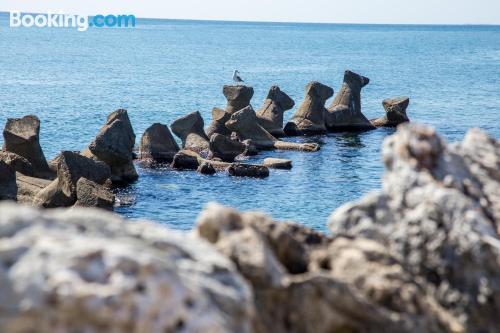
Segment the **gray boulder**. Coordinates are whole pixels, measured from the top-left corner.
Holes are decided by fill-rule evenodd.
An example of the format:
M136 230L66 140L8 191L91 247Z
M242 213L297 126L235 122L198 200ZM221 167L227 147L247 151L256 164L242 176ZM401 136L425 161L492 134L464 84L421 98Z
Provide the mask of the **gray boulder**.
M293 108L295 103L288 95L280 90L278 86L272 86L261 108L257 113L258 123L271 134L276 137L284 136L286 134L283 130L284 123L283 125L284 112Z
M16 171L9 165L2 161L0 161L0 200L10 200L17 201L17 192L16 175Z
M155 123L145 131L141 139L139 150L139 159L144 160L149 160L162 163L164 162L171 163L175 154L180 150L178 145L170 131L168 126L159 123Z
M219 159L226 162L233 162L236 157L244 153L247 147L246 145L238 141L233 140L225 136L216 133L210 137L210 148L209 159Z
M292 161L287 159L271 158L267 158L263 160L263 165L269 168L278 169L285 169L287 170L292 169Z
M406 113L406 110L409 104L410 100L408 97L397 97L399 98L386 99L383 101L383 105L385 112L385 116L377 119L371 120L372 125L376 127L395 127L403 123L410 121Z
M6 203L0 205L0 249L0 331L12 333L31 332L47 333L58 332L118 333L209 332L231 333L235 332L252 333L254 310L251 289L238 273L233 264L205 242L152 223L137 221L130 223L111 213L89 209L77 209L62 211L42 211Z
M197 170L200 164L199 160L201 157L196 153L189 150L181 150L175 155L171 165L172 169L183 170Z
M326 111L325 107L325 103L329 98L333 96L334 90L325 85L315 81L308 83L305 89L305 97L298 109L284 128L285 133L290 136L309 135L313 135L326 133L326 131L324 115Z
M251 98L253 97L254 92L253 88L243 85L225 85L223 88L223 94L227 100L227 104L225 110L225 112L231 115L236 112L250 105Z
M21 156L11 152L0 150L0 161L1 161L8 165L15 170L15 171L27 176L33 176L34 172L33 167L29 161L25 158Z
M182 140L182 149L191 150L206 156L209 150L209 139L204 131L204 123L203 119L198 111L196 111L175 120L171 126L172 132Z
M115 183L119 184L124 183L128 183L136 180L138 176L133 163L133 150L135 142L135 135L126 110L120 109L110 114L107 118L106 124L101 129L96 137L87 148L82 153L82 155L107 164L111 170L111 180Z
M8 119L3 132L4 142L3 150L13 153L23 157L31 164L33 171L33 175L38 178L53 179L54 175L49 167L39 142L40 120L35 116L29 115L19 119L11 118Z
M208 137L211 138L214 134L218 134L226 136L231 136L231 131L225 127L225 123L230 119L230 114L219 108L214 107L212 111L212 121L208 127L206 132Z
M42 190L52 183L54 181L43 179L26 176L18 172L16 174L16 182L18 190L17 191L17 201L24 204L31 205L35 196Z
M359 131L370 130L375 128L363 114L361 111L361 89L371 81L368 78L347 70L344 75L344 81L342 87L331 104L327 109L325 116L325 121L327 129L331 131Z

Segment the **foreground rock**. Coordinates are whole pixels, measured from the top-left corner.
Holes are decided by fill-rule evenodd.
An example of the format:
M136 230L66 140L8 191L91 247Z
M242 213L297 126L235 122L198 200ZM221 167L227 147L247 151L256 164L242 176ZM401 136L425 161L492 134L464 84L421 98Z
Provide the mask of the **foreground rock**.
M409 104L410 100L408 97L397 97L399 98L387 99L383 100L383 105L385 112L385 116L371 121L372 125L376 127L395 127L402 123L409 122L409 119L406 113L406 110Z
M318 82L310 82L305 89L305 96L304 100L297 111L286 125L283 131L289 136L324 134L326 131L324 115L326 111L325 107L325 103L334 93L333 89Z
M39 142L40 121L36 116L30 115L19 119L10 118L8 119L3 132L4 142L3 150L16 154L26 159L31 165L32 175L39 178L51 179L55 176L49 167Z
M314 143L306 143L302 144L280 141L273 136L258 124L257 115L250 105L249 106L233 114L230 119L226 124L227 128L237 133L241 140L251 140L252 144L256 146L259 149L271 149L294 150L310 152L319 151L319 145Z
M188 150L194 151L206 156L208 155L209 147L209 139L204 131L204 123L203 119L198 111L191 113L176 120L172 123L171 128L174 134L182 140L182 148Z
M65 207L74 205L78 199L78 182L82 177L96 184L96 188L100 185L104 184L111 178L111 171L107 164L86 157L74 152L67 151L63 151L58 159L57 178L46 187L36 194L33 200L33 204L46 208ZM83 190L87 192L89 195L93 193L100 197L99 191ZM80 200L79 204L82 205L86 202L91 202L88 198L87 200ZM113 197L110 193L108 197Z
M219 159L226 162L233 162L237 156L242 154L246 151L247 147L246 145L238 141L232 140L230 138L216 133L210 139L210 148L209 159Z
M111 179L115 184L128 183L136 180L138 176L133 163L133 150L135 142L135 135L126 110L120 109L110 114L107 118L106 124L101 129L96 137L82 154L97 161L101 161L107 164L111 170Z
M331 131L359 131L370 130L375 128L367 118L365 117L361 111L361 89L368 84L370 80L368 78L347 70L344 75L344 81L342 87L331 104L328 108L325 114L325 121L327 129Z
M175 154L180 150L178 145L167 126L159 123L155 123L147 129L142 136L139 151L139 159L148 161L163 163L171 163Z
M126 223L118 217L101 211L76 209L71 211L41 211L6 203L0 205L0 258L1 332L37 332L41 333L64 332L149 332L153 333L174 332L194 332L251 333L254 310L251 290L235 269L234 265L206 243L147 222Z
M272 135L276 137L284 136L283 126L284 126L283 122L284 112L294 107L295 103L288 95L280 90L278 86L272 86L261 108L257 113L258 122L262 127Z
M4 162L0 160L0 200L9 200L16 201L17 199L16 171L10 166Z
M401 125L395 135L387 139L383 148L383 155L386 171L383 181L383 188L380 193L369 195L357 202L345 206L333 214L330 220L330 228L334 234L341 234L382 245L406 271L415 276L423 293L432 297L436 305L445 308L456 321L456 332L496 332L498 328L498 314L500 310L500 236L500 143L479 130L470 130L462 143L447 146L432 128L416 125Z

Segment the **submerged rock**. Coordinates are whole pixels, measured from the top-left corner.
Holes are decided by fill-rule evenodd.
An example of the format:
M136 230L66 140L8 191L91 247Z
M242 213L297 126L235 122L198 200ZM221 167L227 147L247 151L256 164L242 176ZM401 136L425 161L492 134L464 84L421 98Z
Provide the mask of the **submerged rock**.
M7 119L7 122L3 131L4 143L3 150L16 154L26 159L31 164L33 175L39 178L52 179L54 176L47 163L46 159L39 142L40 120L35 116L29 115L19 119L11 118Z
M16 172L11 166L0 160L0 200L10 200L17 201L17 191L16 176Z
M171 126L172 132L182 140L182 148L188 150L194 151L207 156L209 149L209 139L204 131L204 123L203 119L198 111L196 111L175 120Z
M234 265L205 242L167 229L161 226L146 222L127 223L117 216L102 211L77 209L64 211L42 211L4 203L0 205L0 281L1 313L0 332L30 332L48 333L57 332L149 332L153 333L174 332L190 332L251 333L254 314L252 291L236 270Z
M252 144L256 146L259 149L272 149L295 150L310 152L319 151L319 145L314 143L306 143L302 144L280 141L273 136L258 124L257 115L250 105L249 106L233 114L228 122L226 122L226 126L231 130L237 133L241 140L251 140Z
M21 156L11 152L0 150L0 161L8 165L15 170L15 171L27 176L33 176L34 172L33 167L29 161L25 158Z
M244 153L247 147L246 145L238 141L232 140L225 136L218 134L214 134L210 139L210 150L209 159L213 159L216 158L226 162L233 162L236 157Z
M264 178L269 177L269 171L268 167L262 165L258 165L238 163L232 163L227 169L230 176L241 177Z
M267 96L261 109L257 112L257 116L259 124L272 135L277 137L284 136L283 126L284 126L283 122L284 112L294 107L295 103L286 93L282 92L278 86L272 86Z
M410 100L408 97L397 97L399 98L387 99L383 100L383 105L385 112L385 116L377 119L371 120L372 125L376 127L395 127L402 123L409 122L409 118L407 117L406 110L409 104Z
M147 129L142 136L139 151L139 159L144 160L150 160L162 163L164 162L171 163L175 154L180 150L178 145L170 131L168 126L159 123L155 123Z
M270 158L266 158L263 162L263 165L269 168L280 169L292 169L292 161L287 159Z
M344 81L342 87L331 104L327 109L325 116L325 121L327 129L331 131L357 131L370 130L375 128L363 114L361 111L361 89L371 81L368 78L347 70L344 75Z
M115 183L126 183L135 181L138 177L133 161L133 150L135 142L135 135L126 110L122 109L118 109L109 115L106 122L88 148L82 152L82 155L107 164L111 170L111 180Z
M212 175L216 173L216 171L214 167L210 162L207 161L203 161L199 166L197 170L199 173L207 175Z
M305 135L313 135L326 133L324 115L326 111L325 107L325 103L331 96L332 98L334 92L332 88L318 82L309 82L305 89L305 96L304 100L288 123L285 125L284 132L288 135L292 136Z

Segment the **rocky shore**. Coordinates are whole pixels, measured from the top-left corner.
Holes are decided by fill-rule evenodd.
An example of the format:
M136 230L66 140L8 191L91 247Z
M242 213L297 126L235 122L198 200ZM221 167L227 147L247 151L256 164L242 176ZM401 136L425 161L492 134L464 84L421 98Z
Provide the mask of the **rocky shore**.
M435 332L466 333L499 332L500 288L500 143L478 129L470 130L461 143L446 144L432 128L404 123L383 145L383 160L386 168L382 189L334 211L328 222L331 233L326 235L294 223L274 221L263 213L239 212L213 203L201 213L191 234L179 233L146 221L126 221L114 214L92 209L43 210L8 202L0 203L0 332L254 332L259 333L320 332ZM80 161L80 154L65 152L56 163L57 179L47 181L24 174L17 183L23 195L31 188L49 186L52 197L77 203L91 191L99 193L108 181L133 179L131 141L119 140L119 148L101 144L116 139L115 133L131 133L122 111L111 117L85 153L85 162ZM183 149L189 146L204 149L180 151L186 164L213 163L200 154L210 147L210 140L200 132L200 118L195 113L172 127L175 134L182 133ZM27 168L38 175L49 173L44 163L35 164L14 156L10 164L0 163L0 185L2 198L16 198L16 174L11 169ZM388 113L378 124L393 125L394 112L401 115L405 100L386 101ZM356 103L348 104L343 96L326 110L339 119L352 107L356 112ZM317 124L306 120L307 112L301 113L290 127L295 131L318 130ZM307 88L310 98L324 99L330 93L316 83ZM364 78L349 77L345 85L364 86ZM147 138L166 134L165 128L154 126ZM32 152L39 152L35 144L36 133L22 139L30 143ZM74 167L92 163L99 172L85 173L87 168ZM274 120L264 108L265 126L271 126ZM106 160L103 150L108 148L116 159ZM309 101L303 108L316 109L315 103ZM161 158L176 159L175 155L159 154ZM240 103L232 103L233 108L248 108ZM283 112L290 103L276 108ZM276 90L268 99L280 94Z

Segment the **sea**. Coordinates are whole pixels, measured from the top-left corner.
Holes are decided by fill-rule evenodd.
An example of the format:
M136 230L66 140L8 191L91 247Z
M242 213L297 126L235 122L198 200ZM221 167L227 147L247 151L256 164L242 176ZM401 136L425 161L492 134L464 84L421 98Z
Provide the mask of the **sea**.
M82 150L93 140L109 113L119 108L127 109L137 137L136 144L147 127L156 122L169 124L177 118L193 111L200 111L208 126L213 107L225 107L226 101L222 93L223 85L232 83L232 71L238 68L245 83L256 90L251 104L258 110L272 85L277 85L295 100L297 106L285 114L286 119L290 118L304 97L304 88L309 81L320 81L337 91L341 88L344 70L349 69L370 78L370 83L362 91L362 111L370 119L384 115L382 99L407 95L411 100L407 113L412 121L435 127L447 142L460 141L469 128L479 127L498 139L500 134L500 26L360 25L159 20L139 19L135 28L93 28L83 32L72 29L50 28L8 28L8 13L0 16L0 127L4 127L7 118L33 114L41 119L40 143L48 160L54 157L62 150ZM116 191L123 205L114 210L125 217L152 220L174 229L191 229L207 203L215 202L242 210L260 210L281 221L294 221L321 231L327 230L327 218L338 207L380 188L384 170L381 158L381 147L385 138L393 134L395 129L380 129L363 133L338 133L306 138L285 138L290 141L320 143L322 149L316 153L281 151L267 151L247 160L256 164L268 156L293 160L293 169L289 171L273 170L267 179L234 178L222 173L211 176L175 171L165 168L152 170L138 167L139 181Z

